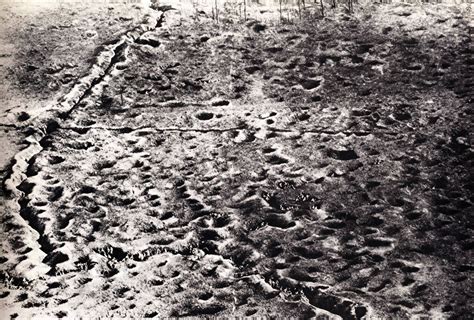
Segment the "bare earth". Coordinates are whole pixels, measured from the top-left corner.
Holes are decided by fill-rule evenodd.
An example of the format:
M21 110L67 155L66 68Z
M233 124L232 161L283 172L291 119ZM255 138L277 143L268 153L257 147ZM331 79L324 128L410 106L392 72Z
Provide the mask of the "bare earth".
M52 9L41 15L11 11L22 24L10 24L3 33L7 56L2 56L4 104L2 111L2 147L5 140L1 225L0 318L15 318L208 317L253 316L281 318L379 319L396 318L470 319L473 309L473 159L472 137L474 82L474 54L470 5L372 5L351 15L331 10L323 20L317 12L287 25L271 20L245 22L229 13L218 24L205 12L189 13L155 5Z

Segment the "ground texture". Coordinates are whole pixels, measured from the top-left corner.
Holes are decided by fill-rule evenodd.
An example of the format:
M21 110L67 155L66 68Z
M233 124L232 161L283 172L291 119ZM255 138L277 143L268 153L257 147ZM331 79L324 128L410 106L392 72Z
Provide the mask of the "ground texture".
M472 113L474 89L474 52L468 12L455 8L430 6L379 6L356 15L334 14L322 19L315 15L292 24L250 22L216 24L202 13L191 19L175 11L157 7L118 36L102 43L83 78L76 77L59 103L43 113L24 120L25 148L18 154L5 180L7 203L2 218L3 243L0 308L8 316L78 317L261 316L306 318L324 316L334 319L369 319L422 317L468 319L472 313L473 185Z

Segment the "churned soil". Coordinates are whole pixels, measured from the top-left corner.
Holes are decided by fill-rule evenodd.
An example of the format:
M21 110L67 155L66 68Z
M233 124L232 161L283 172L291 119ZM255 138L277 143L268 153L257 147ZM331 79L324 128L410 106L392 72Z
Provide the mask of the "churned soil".
M40 147L28 159L24 177L10 195L11 182L6 184L10 202L17 203L19 212L3 213L1 234L9 237L3 241L0 306L7 316L80 317L261 316L306 318L324 316L334 319L370 319L423 317L460 319L472 314L472 233L473 175L472 122L474 62L470 13L464 7L381 5L359 10L356 14L330 13L323 19L316 12L286 25L277 21L215 22L204 11L190 17L179 11L153 5L157 21L137 30L138 18L101 34L100 26L89 46L99 46L93 55L86 50L68 59L72 47L39 32L37 45L26 46L33 50L50 41L65 48L57 58L76 67L63 66L50 57L14 72L19 90L32 78L25 92L50 97L58 84L65 93L94 65L104 66L100 60L86 60L108 50L111 56L102 71L68 110L37 117L26 110L24 134ZM53 29L71 36L72 46L79 47L73 27ZM39 262L31 262L29 252L39 252Z

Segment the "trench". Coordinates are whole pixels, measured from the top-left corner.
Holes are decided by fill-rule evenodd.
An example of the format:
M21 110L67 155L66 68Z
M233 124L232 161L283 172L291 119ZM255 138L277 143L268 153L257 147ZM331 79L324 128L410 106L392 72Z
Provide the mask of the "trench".
M149 8L151 12L144 15L144 21L137 26L124 32L119 38L109 42L95 58L96 62L90 69L88 74L78 80L72 90L65 94L58 103L37 118L32 120L29 126L24 132L25 136L26 147L16 154L5 172L2 189L7 198L7 206L19 222L26 223L35 238L36 247L32 251L40 252L47 257L40 262L50 260L50 264L54 268L54 259L49 259L57 247L48 236L45 225L37 213L28 206L29 198L34 186L26 182L30 170L36 156L43 151L42 142L60 128L60 121L68 118L73 111L92 93L94 89L103 82L106 77L110 75L117 65L123 61L123 56L131 43L138 43L139 38L145 33L161 27L164 20L164 12Z

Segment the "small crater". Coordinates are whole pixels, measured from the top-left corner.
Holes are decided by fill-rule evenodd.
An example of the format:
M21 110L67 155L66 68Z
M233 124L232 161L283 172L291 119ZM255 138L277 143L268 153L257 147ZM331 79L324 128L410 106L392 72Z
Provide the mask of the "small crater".
M225 106L230 104L231 103L227 100L216 100L211 103L212 106Z
M278 165L285 164L289 162L289 160L278 155L271 155L266 161L271 164L274 165Z
M120 248L107 245L107 246L100 248L94 249L94 251L106 257L106 258L115 260L120 262L126 258L128 254L123 250Z
M393 114L393 116L394 118L399 121L406 121L411 119L412 117L410 113L406 111L398 111Z
M369 43L365 44L360 44L357 49L356 52L358 54L364 54L369 52L372 47L373 49L373 45Z
M216 314L225 310L225 306L223 305L217 304L213 304L211 305L203 306L199 306L192 311L192 314L201 315L212 315Z
M359 158L357 154L354 150L348 149L349 150L344 150L328 149L328 156L334 159L344 161L352 160L357 159Z
M87 277L85 278L81 278L78 280L78 284L79 283L82 285L84 285L92 281L94 279L90 278L87 278Z
M50 193L49 197L48 195L48 199L50 202L54 202L61 198L63 194L64 190L64 188L60 186L55 186L57 187L50 187L47 189Z
M372 180L368 180L366 184L366 188L370 190L381 185L382 184L378 181Z
M93 269L94 265L96 264L95 262L91 260L89 256L80 256L77 261L73 263L80 269L83 270L89 270Z
M390 33L393 29L392 27L385 27L382 29L382 33L386 35L386 34Z
M384 239L378 238L371 238L365 240L365 245L369 246L370 247L389 247L392 245L392 241Z
M206 292L201 294L197 297L201 300L208 300L212 298L213 296L214 295L210 292Z
M196 118L202 121L206 121L211 119L215 116L214 115L213 113L206 112L202 112L198 114L197 113Z
M198 200L196 199L190 198L186 200L186 201L188 205L194 212L199 211L205 208L203 204Z
M85 185L84 187L83 185L79 191L80 195L81 194L95 193L97 190L93 187Z
M275 152L277 149L270 147L266 147L262 149L262 153L266 154Z
M214 219L214 227L219 228L221 228L226 226L231 222L231 218L227 215L220 215Z
M403 272L408 273L415 273L419 271L420 269L420 268L413 266L402 266L401 269Z
M199 38L200 42L204 42L203 43L208 41L210 38L209 36L205 35L204 35Z
M280 255L284 252L284 249L279 245L273 245L268 248L266 254L267 256L272 258L276 257Z
M295 268L293 268L288 272L288 276L293 279L298 281L307 282L314 282L315 280L313 277L306 272L302 270Z
M410 64L406 66L405 65L405 69L411 71L421 71L423 68L423 66L419 64Z
M200 232L200 236L201 240L205 241L209 241L218 240L221 238L217 232L215 230L211 229L205 229Z
M151 312L148 312L144 314L144 318L153 318L159 315L158 314L156 311L155 311Z
M111 168L116 164L116 161L110 160L104 160L106 161L101 161L94 164L93 163L93 168L97 170L101 170Z
M362 109L353 109L351 113L352 113L353 116L360 117L369 116L372 112L370 110Z
M173 217L173 213L168 211L166 212L164 212L160 218L160 220L165 220L169 219Z
M144 45L148 45L155 48L160 46L160 41L154 37L150 35L150 36L145 35L136 40L137 45L138 44Z
M119 288L115 290L114 289L114 294L118 297L120 297L118 298L124 297L125 294L131 290L130 288L126 287L122 287L120 288Z
M17 117L18 121L22 122L28 120L30 117L31 116L27 113L23 111L19 113Z
M382 218L375 216L371 216L367 218L363 221L360 223L362 224L369 227L376 227L381 225L385 222L384 221Z
M108 266L108 268L107 269L102 271L101 273L104 277L109 278L110 278L118 274L119 272L119 270L114 267Z
M310 259L317 259L323 256L323 252L321 251L310 248L304 247L296 247L294 249L297 254L305 258Z
M359 96L368 96L372 94L372 90L367 88L363 88L361 89L357 91L359 92L357 92Z
M245 67L245 71L250 74L253 74L258 71L262 69L261 68L260 66L253 65L255 66L251 66Z
M34 183L30 183L26 181L24 181L16 188L26 194L30 194L32 191L35 185Z
M39 143L40 143L41 147L46 150L53 150L53 140L52 136L48 135L41 139ZM68 146L69 148L69 145Z
M154 286L160 286L164 284L164 280L160 279L152 279L150 282L151 285Z
M266 25L258 22L257 22L253 24L252 29L254 32L259 33L265 30L266 29Z
M346 225L343 221L333 220L331 221L327 221L325 224L326 227L332 229L341 229L345 227Z
M301 86L305 89L308 90L312 90L319 87L321 84L322 80L314 79L302 79L300 82Z
M319 235L325 236L334 234L336 231L332 229L329 229L323 228L319 231Z
M474 270L474 265L463 264L458 267L458 270L461 272L473 272Z
M61 163L65 161L65 158L64 158L60 156L51 156L49 159L49 163L53 165Z
M250 309L246 311L245 314L246 317L249 317L257 313L259 311L256 309Z
M368 290L372 292L378 292L382 290L388 285L392 283L390 280L386 279L379 284L379 285L372 287L371 286Z
M407 38L403 40L403 42L405 45L406 46L412 47L417 45L419 42L420 41L415 38Z
M351 55L351 59L352 63L357 64L363 63L364 60L365 59L357 55L353 55L352 57Z
M298 115L298 119L299 121L303 121L307 120L312 116L310 115L305 113L301 113L303 114Z
M295 226L296 225L294 221L290 221L283 216L276 214L270 214L265 220L268 225L274 227L282 228L283 229L287 229Z
M268 47L270 48L266 48L265 51L272 53L275 53L283 51L283 48L281 47Z
M69 224L69 223L74 215L68 214L60 214L57 219L58 228L61 230L61 229L65 229Z
M56 265L69 260L69 257L65 254L59 251L54 251L50 253L44 258L43 263L45 263L51 266L56 266Z
M406 214L406 218L410 220L415 220L419 219L422 215L422 213L417 211L414 211L410 212Z
M61 283L57 282L50 282L52 283L48 283L47 285L49 289L54 289L59 288L61 287Z

